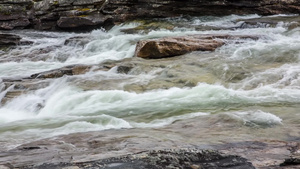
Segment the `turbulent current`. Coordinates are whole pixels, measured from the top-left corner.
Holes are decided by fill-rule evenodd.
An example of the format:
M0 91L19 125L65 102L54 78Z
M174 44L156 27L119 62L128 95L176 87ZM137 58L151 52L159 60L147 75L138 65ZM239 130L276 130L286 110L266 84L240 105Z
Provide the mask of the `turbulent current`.
M232 15L224 17L188 17L163 19L150 21L137 21L115 26L110 30L106 31L101 29L86 33L46 32L30 30L19 30L12 32L34 43L30 45L0 50L0 149L8 149L34 140L72 133L113 129L136 128L159 128L187 120L192 120L197 123L211 122L209 127L212 133L216 126L225 126L219 133L217 141L223 140L230 133L235 133L242 139L263 137L289 139L300 136L299 130L300 118L300 30L299 23L293 22L300 16L288 16L284 15L264 17L256 15L238 16ZM214 34L251 35L260 36L259 40L244 39L238 42L230 42L213 52L195 52L172 58L156 60L146 60L134 58L136 43L140 40L174 36L194 35L196 34ZM63 77L52 79L34 79L27 82L10 83L8 82L28 77L33 74L76 64L92 65L96 66L104 62L134 64L133 68L127 73L121 73L117 71L117 66L107 71L92 69L84 74ZM82 37L79 41L65 44L66 40L74 37Z

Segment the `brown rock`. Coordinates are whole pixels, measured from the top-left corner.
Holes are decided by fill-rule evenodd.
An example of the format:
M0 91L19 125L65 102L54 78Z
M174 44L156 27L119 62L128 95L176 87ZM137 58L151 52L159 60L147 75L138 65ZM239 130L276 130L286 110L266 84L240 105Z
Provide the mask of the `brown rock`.
M135 56L148 59L157 59L176 56L180 55L185 54L192 51L213 51L217 48L225 44L224 39L230 40L235 39L243 39L248 38L256 40L259 37L255 36L242 36L222 35L192 35L194 36L176 37L169 37L160 39L148 40L143 40L138 42L136 47Z
M61 77L65 75L76 75L83 74L89 71L92 66L88 65L70 65L72 66L68 66L58 69L56 69L39 73L31 75L30 78L56 78Z

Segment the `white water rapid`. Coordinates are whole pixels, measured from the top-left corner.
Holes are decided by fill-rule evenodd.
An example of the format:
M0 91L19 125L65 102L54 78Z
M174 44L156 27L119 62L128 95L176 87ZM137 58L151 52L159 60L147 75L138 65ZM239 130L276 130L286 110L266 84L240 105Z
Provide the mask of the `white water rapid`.
M8 149L34 140L66 134L79 132L98 131L109 129L136 128L159 128L183 120L193 118L201 123L201 119L214 117L221 114L231 119L230 123L242 124L245 130L276 128L291 128L299 127L300 119L300 27L290 28L289 23L284 20L274 25L262 24L247 26L245 20L262 18L257 15L240 16L232 15L224 17L210 17L178 18L166 19L160 22L167 22L175 25L173 29L167 29L163 28L129 33L122 31L140 26L141 22L134 22L116 26L107 32L101 29L86 33L46 32L29 30L23 30L11 32L34 43L27 46L19 46L10 50L0 51L0 100L2 100L0 107L0 149ZM148 86L164 81L163 85L177 82L165 80L174 69L173 75L181 71L181 64L180 59L160 68L155 67L148 71L135 69L127 74L119 74L115 68L108 71L90 71L82 75L66 76L55 79L47 79L42 81L42 87L36 87L36 90L26 90L11 98L4 98L7 94L17 88L16 83L8 87L4 79L20 79L41 72L76 64L95 65L100 64L108 60L117 61L133 57L136 43L140 40L172 36L181 36L195 34L215 34L254 35L261 36L259 40L244 40L240 43L229 43L219 48L214 52L194 52L178 57L184 60L184 58L192 58L193 62L201 64L199 68L202 72L195 71L188 72L186 76L204 73L197 81L196 85L156 87L143 89L138 91L126 89L126 86ZM88 40L84 46L80 42L65 44L65 40L73 37L83 37ZM166 60L156 60L163 65ZM285 17L299 17L297 16L281 16Z

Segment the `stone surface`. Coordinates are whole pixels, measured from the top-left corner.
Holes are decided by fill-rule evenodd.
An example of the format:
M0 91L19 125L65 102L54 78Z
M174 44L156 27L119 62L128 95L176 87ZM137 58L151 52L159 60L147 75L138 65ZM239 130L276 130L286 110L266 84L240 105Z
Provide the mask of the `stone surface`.
M101 8L105 1L106 0L81 0L77 1L73 0L57 0L59 1L51 0L44 0L34 4L35 13L34 28L39 29L45 30L52 29L77 30L87 30L95 28L99 28L106 25L110 19L109 15L103 16L100 12Z
M240 168L246 167L253 168L244 158L248 159L256 168L278 168L284 162L287 157L294 155L292 149L298 151L297 145L297 141L258 140L226 143L220 144L207 144L203 143L203 139L196 136L186 137L190 134L196 135L194 132L190 132L191 128L187 126L178 130L175 132L167 131L171 126L160 129L134 129L112 130L71 134L37 141L19 146L17 148L0 152L0 165L7 165L22 168L44 168L47 166L50 168L59 168L71 166L77 166L80 168L86 168L99 166L106 167L132 167L150 165L158 166L157 168L165 168L171 164L177 167L189 168L185 166L199 166L206 168L218 165L225 168L236 165ZM198 149L192 153L178 150L178 149ZM215 150L227 155L238 155L244 157L232 156L220 156ZM196 118L194 122L188 124L193 126L200 125ZM214 133L206 133L203 130L203 138ZM210 156L215 163L210 163L209 158L205 161L205 158ZM171 149L176 149L171 151L158 151L160 150ZM282 166L282 168L291 168L291 164L287 166ZM210 149L210 151L199 151L202 149ZM295 168L300 166L297 164L293 164ZM149 153L141 153L141 152L152 151ZM203 152L209 156L203 156ZM186 125L186 121L181 123Z
M64 167L65 169L78 168L92 168L115 169L122 169L126 168L135 169L155 169L178 168L206 169L215 168L221 169L224 168L233 168L254 169L255 167L249 162L245 159L238 156L221 154L216 151L207 151L195 149L181 149L177 150L171 149L173 150L168 150L152 151L140 153L119 157L111 158L103 160L73 164L61 163L57 165L49 164L45 164L38 166L32 166L36 169L49 168L60 168Z
M92 15L83 16L65 17L59 17L61 18L57 21L57 25L59 28L66 29L72 29L76 28L80 29L84 29L84 27L91 27L103 26L107 25L109 21L109 17L105 16L101 14L94 14Z
M9 30L17 28L24 28L30 25L30 20L32 12L33 1L29 0L19 0L21 1L14 0L5 0L0 2L0 30Z
M199 16L206 15L222 16L224 15L237 14L241 15L254 13L263 15L280 14L289 14L291 13L296 14L300 12L300 5L298 0L293 0L289 1L285 0L258 0L254 1L238 0L230 0L226 1L220 0L170 0L166 1L148 0L137 1L129 0L110 0L108 1L102 0L21 0L4 0L0 2L0 29L10 30L17 28L32 28L44 30L55 30L68 27L68 30L75 30L87 28L94 29L96 24L98 26L95 28L106 27L107 22L111 25L113 20L116 22L141 18L140 19L159 17L169 17L187 15Z
M251 14L255 13L257 14L266 15L288 13L299 13L300 9L298 0L286 1L288 0L257 0L253 1L243 0L229 0L225 1L221 0L172 0L165 1L149 0L138 1L126 0L111 0L104 6L103 11L104 13L109 14L115 16L117 20L123 21L128 19L160 17L167 17L185 15L215 15L213 16L219 15L220 16L234 14Z
M193 51L213 51L217 48L225 44L224 40L241 39L247 38L254 39L258 39L257 35L252 37L250 36L242 36L220 35L191 35L193 36L175 37L169 37L160 39L148 40L142 40L138 42L136 47L135 56L148 59L157 59L169 57L178 56Z
M64 45L69 45L73 46L71 45L81 46L83 47L93 39L88 38L90 37L79 36L75 36L77 37L72 37L68 39L65 40Z
M34 42L23 40L22 39L20 36L11 34L1 34L0 32L0 50L2 46L3 47L7 47L19 45L29 45L33 43Z
M7 46L16 45L20 43L21 37L17 36L18 35L8 34L0 34L0 46Z

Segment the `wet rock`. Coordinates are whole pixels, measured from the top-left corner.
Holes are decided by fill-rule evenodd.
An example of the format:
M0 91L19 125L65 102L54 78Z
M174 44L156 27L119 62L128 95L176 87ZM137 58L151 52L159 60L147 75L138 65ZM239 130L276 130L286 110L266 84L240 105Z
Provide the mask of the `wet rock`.
M33 43L34 42L23 40L22 39L20 36L11 34L1 34L0 32L0 48L2 47L6 47L20 45L29 45Z
M242 22L240 28L258 28L275 27L279 25L282 26L286 27L290 30L300 26L300 17L298 16L274 16L272 17L262 17L258 18L241 20L237 20L236 22Z
M148 33L153 30L164 29L168 30L172 30L176 27L183 26L178 24L176 25L175 25L166 21L162 21L146 20L136 20L135 22L139 23L140 25L134 28L129 28L121 30L122 32L130 34L139 33L143 32L144 33Z
M58 69L56 69L48 71L35 74L31 75L30 78L57 78L61 77L65 75L74 75L83 74L89 71L92 66L86 65L70 65L72 66L68 66Z
M134 69L133 68L133 65L121 65L117 67L117 72L119 73L128 74L130 70Z
M285 161L280 165L283 166L296 166L296 164L299 168L300 166L300 158L296 158L292 157L291 158L285 159Z
M85 47L84 46L92 40L87 37L79 36L75 36L77 37L72 37L68 39L65 40L64 45L71 45L71 46L73 45Z
M20 43L21 37L16 35L8 34L0 34L0 46L9 46L16 45Z
M192 35L194 36L174 37L169 37L160 39L148 40L142 40L138 42L136 47L135 56L148 59L157 59L176 56L180 55L185 54L192 51L213 51L217 48L225 44L225 40L230 40L243 39L247 38L256 40L259 37L255 36L243 36L221 35Z

